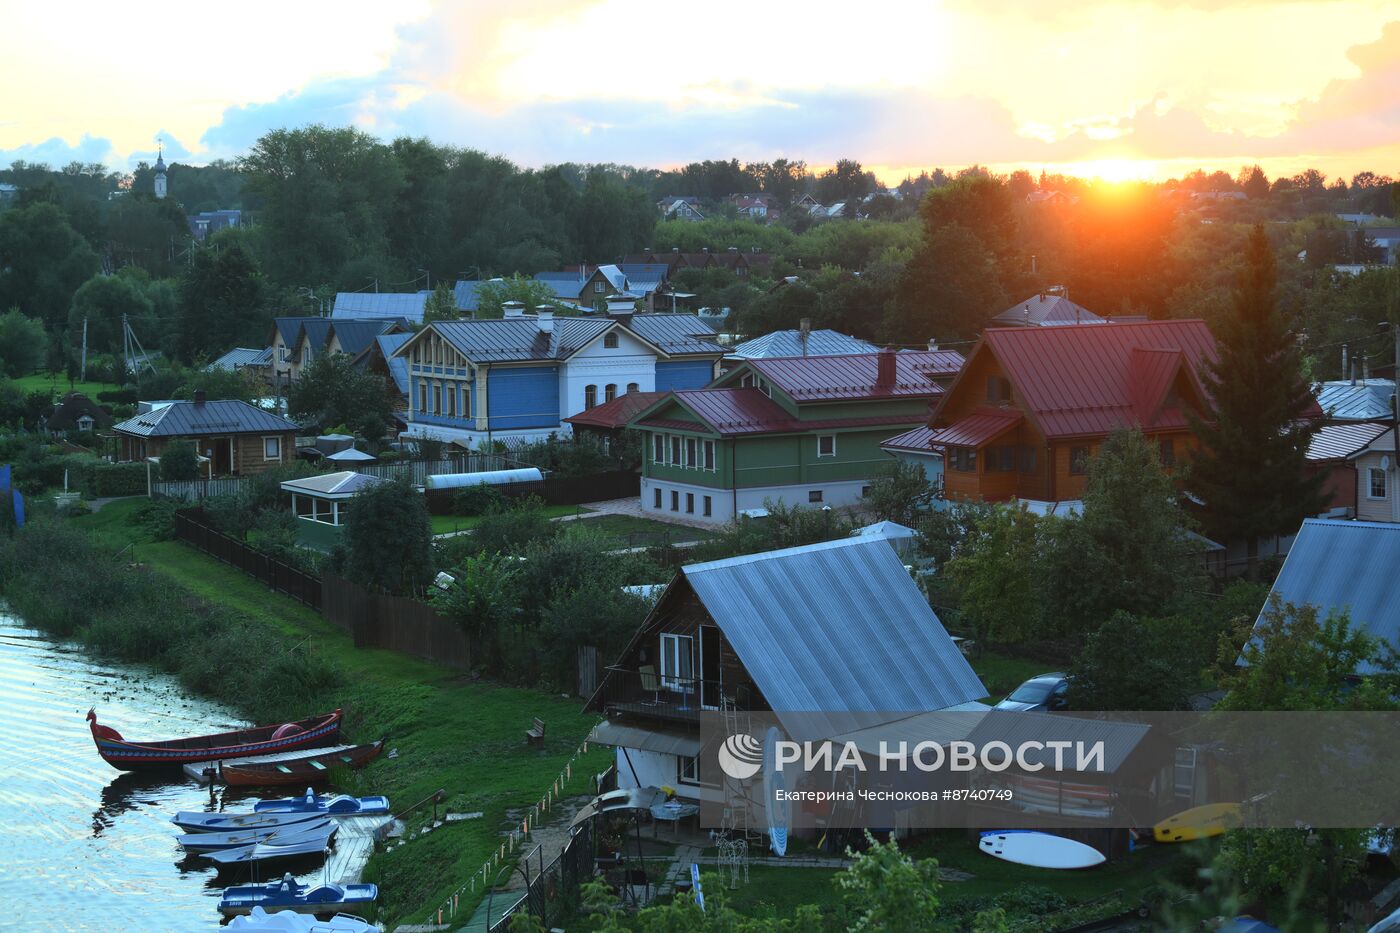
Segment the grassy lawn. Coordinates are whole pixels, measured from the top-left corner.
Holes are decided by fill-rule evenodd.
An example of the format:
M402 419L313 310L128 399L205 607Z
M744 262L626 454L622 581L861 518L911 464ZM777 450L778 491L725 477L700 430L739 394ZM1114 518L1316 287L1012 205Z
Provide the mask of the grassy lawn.
M481 521L481 516L430 515L432 531L433 535L469 530ZM550 505L543 508L543 514L550 519L585 513L592 511L579 506L569 505Z
M998 702L1026 680L1041 674L1059 669L1053 663L996 654L989 651L979 657L974 654L968 660L988 691L991 702Z
M51 373L47 374L33 374L12 380L27 393L34 391L54 391L64 393L76 391L87 395L95 401L97 393L102 391L117 390L119 386L107 383L75 381L71 387L66 375L61 373Z
M659 546L671 543L707 540L713 537L713 533L707 530L630 515L607 514L583 520L587 528L597 530L621 539L629 546Z
M389 651L354 647L349 636L306 607L268 590L253 579L179 542L152 542L131 521L143 499L116 501L93 515L77 519L115 548L134 543L134 559L179 587L228 606L247 617L305 639L309 648L337 662L345 672L344 683L328 701L345 709L350 735L363 742L386 735L388 748L398 748L397 759L382 758L355 776L355 792L387 794L397 810L443 789L451 812L483 811L484 818L451 824L391 851L374 854L365 877L381 886L381 919L420 921L477 871L502 841L498 832L515 821L506 812L530 807L558 776L597 718L580 712L583 701L472 680L457 672ZM573 792L581 792L587 775L605 769L610 753L596 749L574 764ZM535 715L547 721L548 735L544 750L527 749L522 736ZM463 895L460 909L471 910L476 899ZM426 813L409 818L411 826L427 817Z

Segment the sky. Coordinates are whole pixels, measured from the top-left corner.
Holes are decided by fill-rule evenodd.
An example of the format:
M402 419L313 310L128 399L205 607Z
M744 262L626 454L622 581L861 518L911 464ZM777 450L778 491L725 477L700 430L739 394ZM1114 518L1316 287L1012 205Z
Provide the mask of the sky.
M803 159L814 168L855 157L890 185L923 168L984 165L1106 177L1168 179L1197 167L1229 171L1257 161L1272 176L1312 167L1349 178L1361 169L1400 176L1400 2L1389 0L847 0L709 0L700 7L643 0L275 0L175 5L86 0L59 5L0 0L0 161L99 162L124 170L154 157L158 139L170 159L197 164L240 155L270 128L309 124L352 125L386 139L407 134L502 155L530 167L575 160L667 168L706 158Z

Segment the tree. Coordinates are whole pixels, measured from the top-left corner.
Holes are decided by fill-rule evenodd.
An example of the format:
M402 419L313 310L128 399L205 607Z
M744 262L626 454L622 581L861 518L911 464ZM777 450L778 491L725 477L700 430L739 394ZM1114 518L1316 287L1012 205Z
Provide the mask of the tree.
M187 440L178 439L169 443L161 455L159 464L161 479L168 481L191 481L198 478L198 462L196 449L193 443Z
M924 242L907 265L896 294L885 311L884 330L888 338L903 343L921 343L932 337L945 341L976 337L994 313L1003 310L1009 299L999 280L998 261L973 230L956 223L950 223L927 229Z
M424 324L436 321L451 321L459 319L462 315L457 306L453 289L447 282L441 282L426 301L424 311Z
M871 479L869 493L866 498L866 503L877 519L891 521L913 527L921 515L928 510L934 495L934 490L927 480L922 465L897 460L881 467Z
M210 246L196 251L180 282L181 307L174 338L175 353L189 361L199 356L212 357L224 353L230 346L262 346L272 320L268 307L268 289L255 255L247 245L242 231L231 230L218 233Z
M1030 636L1040 618L1040 572L1042 545L1042 524L1043 520L1021 506L993 506L978 516L967 538L947 563L947 572L960 598L961 609L976 635L979 651L991 644L1017 642Z
M48 337L41 322L26 316L16 307L0 316L0 375L17 378L27 375L39 368L46 358Z
M1082 649L1076 653L1071 669L1069 700L1072 709L1093 710L1188 710L1190 697L1197 680L1192 674L1203 669L1211 659L1211 643L1190 619L1182 617L1142 618L1119 610L1088 636Z
M477 291L478 308L473 316L478 319L502 318L504 305L508 301L520 302L525 309L532 311L543 304L559 310L560 306L554 290L547 284L536 279L515 274L507 278L490 280L481 284Z
M388 430L392 416L391 401L382 378L371 372L354 366L349 357L343 354L322 354L317 356L304 368L288 390L289 413L295 419L322 427L346 424L356 433L373 442L379 441Z
M484 553L476 555L468 555L449 573L455 579L446 592L434 594L432 601L444 614L453 619L488 656L494 656L501 627L512 619L519 601L520 573L516 561L504 555L493 553Z
M184 381L179 393L181 398L194 399L195 393L203 391L207 399L235 399L252 403L268 395L267 384L251 369L213 369L197 368L184 373Z
M822 203L828 205L844 201L851 207L856 201L875 189L872 173L865 172L859 161L850 159L840 159L833 167L819 176L816 182L814 196Z
M1256 164L1248 167L1242 168L1236 182L1250 200L1256 200L1268 197L1270 193L1270 182L1261 167Z
M888 931L892 933L915 933L933 928L937 919L939 901L937 895L940 885L937 862L932 859L915 861L901 851L895 838L881 844L866 832L868 848L858 854L847 850L847 857L853 860L850 866L836 876L835 881L848 911L847 929L851 931Z
M96 253L69 223L63 211L53 204L38 203L28 207L11 208L0 213L0 307L18 307L28 316L42 319L51 331L60 329L65 322L75 291L100 268Z
M125 318L137 331L155 332L155 327L152 318L152 305L136 276L120 275L95 275L74 292L67 322L67 331L71 339L81 341L85 320L87 324L87 343L89 353L118 353L124 347L122 323Z
M423 495L406 481L396 479L368 487L352 498L344 533L345 552L344 569L347 577L373 591L404 595L418 593L432 575L431 526Z
M1207 363L1201 376L1211 406L1206 418L1190 416L1201 445L1189 462L1188 489L1204 502L1208 525L1214 537L1246 540L1251 565L1257 555L1259 537L1294 532L1305 517L1324 509L1323 475L1307 471L1306 452L1319 424L1310 415L1316 407L1295 335L1290 333L1276 306L1274 256L1263 226L1255 226L1248 241L1245 266L1234 294L1234 313L1221 322L1217 335L1218 358Z

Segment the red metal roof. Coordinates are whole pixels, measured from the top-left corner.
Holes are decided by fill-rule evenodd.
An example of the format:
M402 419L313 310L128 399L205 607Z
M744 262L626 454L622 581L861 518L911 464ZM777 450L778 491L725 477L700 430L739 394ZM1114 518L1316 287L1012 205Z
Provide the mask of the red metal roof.
M1204 321L1199 320L1161 321L1019 328L990 328L984 332L978 351L984 346L999 360L1029 415L1048 438L1103 435L1117 428L1133 425L1160 430L1187 426L1185 414L1173 404L1152 415L1154 409L1164 403L1176 373L1184 369L1195 386L1204 395L1197 373L1203 363L1216 357L1215 341ZM1144 424L1141 412L1153 419Z
M955 446L964 447L979 447L986 444L1015 427L1024 419L1022 413L1016 409L980 408L949 426L933 432L929 443L941 447Z
M919 416L899 415L812 420L797 419L757 388L720 388L674 391L675 398L703 420L705 424L697 426L694 422L654 416L635 422L641 427L687 430L707 429L722 435L804 432L814 430L908 424Z
M571 424L610 429L623 428L640 413L666 396L667 392L631 392L618 396L612 400L564 419Z
M1311 461L1320 461L1349 458L1365 449L1377 438L1391 429L1390 425L1378 422L1352 422L1324 425L1311 439L1306 457Z
M780 357L750 360L747 364L798 402L919 397L935 398L944 392L936 381L951 379L962 367L964 359L960 352L949 350L932 351L903 351L895 354L895 379L893 387L877 385L878 353L870 353L815 357Z
M922 452L932 452L931 438L935 431L927 426L921 426L911 430L887 439L880 444L882 449L892 449Z

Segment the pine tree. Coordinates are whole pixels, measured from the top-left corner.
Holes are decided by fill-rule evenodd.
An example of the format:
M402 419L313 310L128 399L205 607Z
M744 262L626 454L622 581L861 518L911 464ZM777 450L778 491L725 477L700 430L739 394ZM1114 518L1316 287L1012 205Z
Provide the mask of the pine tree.
M1300 350L1276 306L1275 265L1271 246L1262 225L1254 227L1246 248L1246 262L1234 295L1234 312L1219 325L1217 336L1218 358L1205 365L1201 377L1213 408L1206 419L1192 419L1201 446L1190 465L1187 488L1205 504L1207 529L1216 537L1245 540L1252 564L1261 537L1295 532L1303 519L1326 508L1321 475L1308 475L1305 452L1319 425L1308 413L1316 404L1304 374Z

